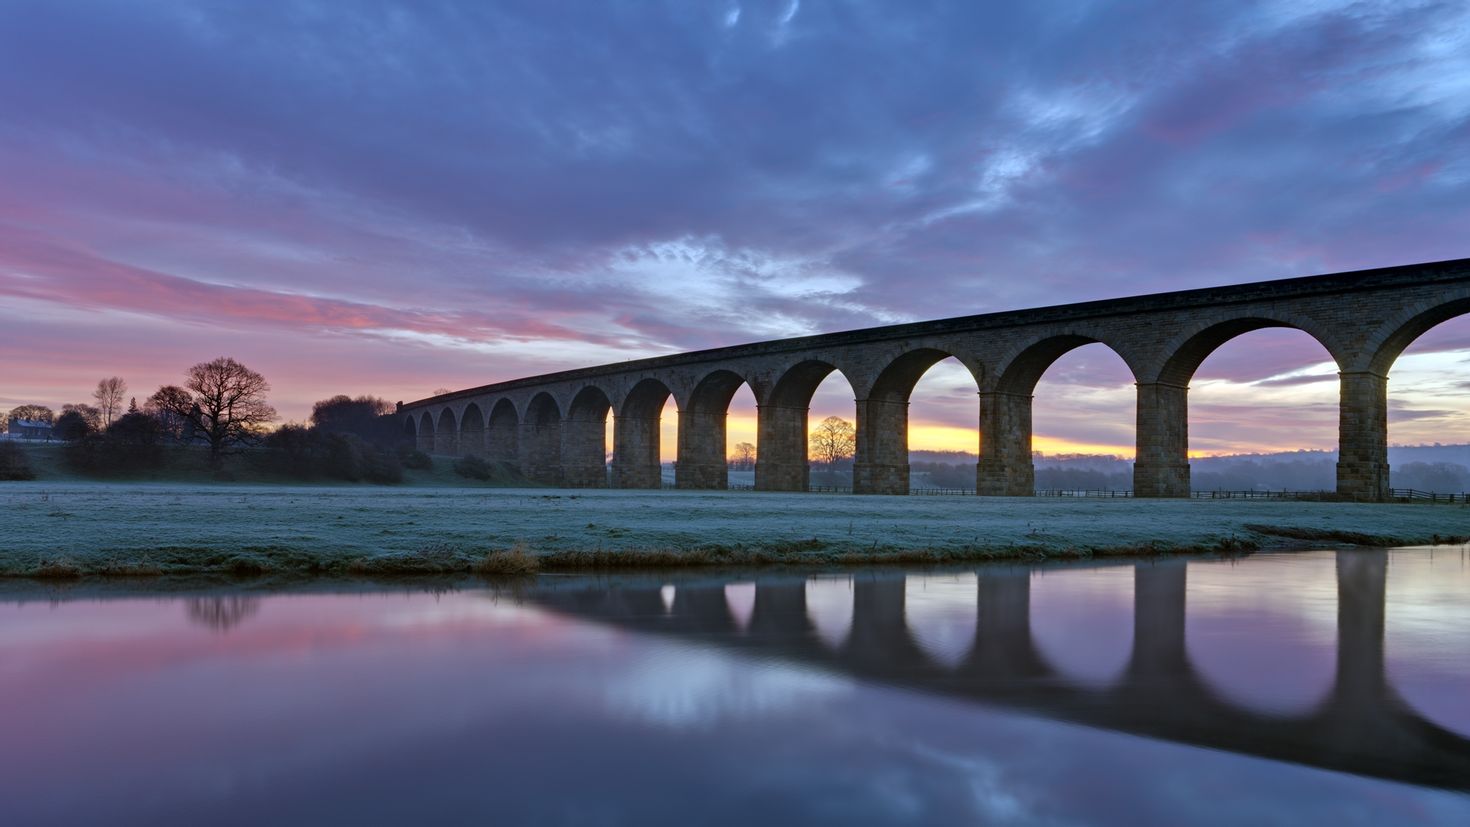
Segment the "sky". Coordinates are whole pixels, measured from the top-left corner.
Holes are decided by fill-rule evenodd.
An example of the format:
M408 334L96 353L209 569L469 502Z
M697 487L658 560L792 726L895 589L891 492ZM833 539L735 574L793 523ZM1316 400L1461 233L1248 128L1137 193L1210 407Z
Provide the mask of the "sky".
M970 3L776 2L137 2L0 0L0 407L85 401L99 377L121 375L140 399L198 362L229 354L266 375L283 420L304 420L312 402L340 392L398 401L537 373L757 340L1094 299L1470 256L1470 7L1462 2ZM1335 446L1336 368L1305 333L1262 330L1231 342L1204 364L1191 390L1191 452L1203 454ZM1037 388L1037 449L1132 454L1134 391L1121 359L1097 344L1063 357ZM1425 334L1393 370L1390 439L1396 443L1470 441L1470 322L1456 320ZM938 365L913 396L912 447L974 450L977 413L972 380ZM852 415L851 391L834 376L814 400L813 415ZM731 442L753 435L752 406L732 409Z

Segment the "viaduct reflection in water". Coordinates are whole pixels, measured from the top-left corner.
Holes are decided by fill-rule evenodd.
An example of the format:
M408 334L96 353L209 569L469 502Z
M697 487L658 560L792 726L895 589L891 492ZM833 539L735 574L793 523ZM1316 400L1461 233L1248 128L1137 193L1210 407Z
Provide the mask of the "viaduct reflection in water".
M853 578L851 631L840 643L820 634L809 606L806 577L785 575L757 579L746 623L737 620L722 580L680 583L671 595L658 581L614 587L579 579L537 585L530 599L556 612L636 631L680 636L837 671L861 678L1015 709L1090 726L1339 771L1452 789L1470 790L1470 740L1431 721L1407 703L1386 677L1384 644L1387 552L1355 549L1336 554L1337 634L1335 671L1330 690L1316 706L1299 714L1270 714L1233 702L1192 663L1186 647L1186 561L1149 561L1134 566L1132 651L1118 679L1103 686L1066 675L1044 657L1033 634L1030 606L1032 567L986 567L976 570L976 614L973 644L959 659L934 657L920 644L905 615L906 575L881 573Z

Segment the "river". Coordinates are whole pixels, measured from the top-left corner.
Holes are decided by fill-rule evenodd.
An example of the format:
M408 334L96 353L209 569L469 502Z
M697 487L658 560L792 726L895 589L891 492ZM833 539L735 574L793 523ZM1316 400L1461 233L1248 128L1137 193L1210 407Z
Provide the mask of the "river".
M245 583L206 587L10 587L0 597L0 821L8 825L435 823L554 824L1470 824L1470 561L1460 548L1263 553L1238 559L1178 559L953 569L573 575L440 587L331 584L268 590Z

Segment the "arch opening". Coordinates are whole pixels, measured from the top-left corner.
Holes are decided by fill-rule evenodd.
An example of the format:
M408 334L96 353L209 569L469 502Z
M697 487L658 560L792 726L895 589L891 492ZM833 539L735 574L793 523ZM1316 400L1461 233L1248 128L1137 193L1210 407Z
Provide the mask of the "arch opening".
M1229 373L1241 376L1264 369L1269 370L1247 381L1263 382L1272 381L1283 385L1311 383L1297 372L1306 362L1300 359L1302 335L1314 343L1332 365L1335 361L1320 338L1297 325L1277 319L1251 316L1214 323L1192 334L1170 353L1154 381L1138 385L1137 448L1134 476L1136 496L1189 496L1195 485L1191 463L1190 406L1188 396L1195 378L1209 379L1214 366L1233 365ZM1244 335L1256 343L1253 367L1237 356L1233 361L1228 353L1243 353L1229 343ZM1236 406L1235 416L1250 416L1250 406ZM1213 357L1225 347L1228 356ZM1279 344L1276 350L1268 347L1271 341ZM1270 366L1281 367L1274 374L1269 371Z
M1185 433L1189 460L1188 482L1191 491L1334 491L1337 487L1337 459L1332 450L1338 441L1340 380L1336 361L1318 339L1296 327L1257 325L1215 345L1195 366L1188 378L1190 403L1181 426Z
M814 486L844 488L851 485L853 456L855 452L855 411L851 384L835 365L817 360L807 360L791 367L777 380L759 414L755 485L758 490L806 491ZM824 428L816 441L810 435L820 427ZM829 417L835 421L823 424Z
M727 370L716 370L702 379L691 393L685 410L678 412L676 483L679 488L700 489L723 489L728 487L734 459L729 450L729 420L731 403L740 389L745 388L749 397L749 386L740 374ZM749 453L750 472L753 476L754 448L752 443Z
M1056 493L1100 492L1115 493L1132 491L1136 436L1137 388L1133 372L1119 355L1103 343L1089 343L1070 350L1051 363L1035 387L1032 452L1035 490Z
M561 481L561 451L560 438L562 415L556 400L548 393L542 392L534 396L527 406L524 420L520 428L520 462L524 475L533 482L549 485L558 485Z
M1057 362L1078 349L1089 348L1085 354L1067 361L1074 369L1053 375L1076 384L1100 381L1104 388L1115 386L1118 362L1122 363L1131 381L1134 371L1116 350L1092 337L1075 334L1053 336L1032 344L1012 359L999 376L994 391L982 392L980 406L981 436L977 486L981 494L1007 496L1033 496L1036 490L1036 472L1033 457L1034 444L1033 399L1038 385ZM1076 366L1095 366L1096 377L1085 379L1086 370L1078 371ZM1116 361L1110 361L1100 355L1103 350L1110 352ZM1055 409L1047 407L1049 419ZM1048 435L1047 442L1055 441Z
M880 373L867 399L857 402L856 451L853 486L856 493L907 494L916 483L910 457L916 435L923 448L957 453L959 467L950 462L929 461L920 473L920 487L973 488L976 474L974 462L964 455L979 450L979 437L973 424L978 420L978 382L968 368L946 351L925 348L902 353ZM939 413L938 418L910 421L911 397L923 385L929 396L938 396L940 404L929 410Z
M663 412L672 395L671 390L661 380L646 378L634 385L622 402L614 424L614 447L613 476L615 487L623 488L658 489L663 485L662 446L662 428Z
M758 407L754 391L750 385L743 384L736 391L727 409L726 422L725 453L727 460L727 483L729 487L749 489L754 487L756 465L759 453L758 430Z
M1394 338L1379 352L1382 371L1387 376L1385 457L1391 489L1408 489L1439 494L1470 492L1470 405L1466 405L1465 363L1470 360L1470 314L1439 319L1454 310L1470 313L1470 308L1458 302L1417 318L1400 330L1399 339L1411 331L1418 335L1404 347ZM1389 352L1395 357L1391 361L1382 357ZM1440 320L1426 329L1425 322Z
M595 386L587 386L578 391L569 406L567 416L561 430L562 450L562 473L564 486L580 488L608 487L606 431L612 405L606 392Z
M461 415L458 450L461 455L483 457L485 452L485 420L480 408L476 403L469 403Z

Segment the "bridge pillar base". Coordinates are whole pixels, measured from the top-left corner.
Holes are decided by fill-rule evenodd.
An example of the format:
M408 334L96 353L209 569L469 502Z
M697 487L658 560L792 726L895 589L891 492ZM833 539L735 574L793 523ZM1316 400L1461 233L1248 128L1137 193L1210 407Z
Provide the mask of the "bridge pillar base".
M1340 440L1337 470L1337 493L1344 497L1366 501L1382 501L1390 497L1390 471L1387 457L1387 377L1366 372L1340 372Z
M855 464L853 470L853 494L874 494L905 495L909 494L910 472L908 464L877 463L861 462Z
M787 463L763 460L758 457L755 472L755 489L763 491L805 491L809 489L810 467L805 463Z
M1186 498L1190 496L1190 467L1188 463L1163 465L1135 462L1133 473L1133 493L1135 497L1148 498Z
M728 488L728 469L725 463L692 463L680 461L676 466L676 487L680 489L703 490L721 490Z
M613 475L614 487L622 489L657 489L662 487L662 467L657 464L621 464L615 461L613 465Z
M861 494L907 494L909 486L908 441L908 401L899 399L870 397L856 401L857 416L852 491Z
M977 494L991 496L1034 496L1034 468L1031 456L1032 424L1032 398L1029 394L989 391L980 393L980 422L981 444L980 460L977 464Z
M1188 458L1187 403L1188 387L1165 383L1138 383L1137 388L1136 427L1136 457L1133 474L1133 491L1135 497L1169 498L1189 497L1190 491L1190 467Z
M579 465L564 467L562 471L562 486L570 488L608 488L608 476L606 467L602 465Z
M521 451L520 465L526 478L536 484L561 485L561 446L559 422L550 422L543 424L523 424L519 440Z
M805 491L809 489L810 472L807 454L807 433L808 409L804 407L791 407L775 405L763 405L758 408L758 450L755 475L756 490L773 491Z
M656 489L662 487L662 470L660 460L660 417L615 416L614 425L615 436L614 449L613 474L614 487L629 489Z

